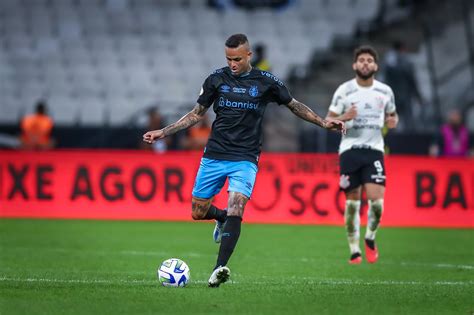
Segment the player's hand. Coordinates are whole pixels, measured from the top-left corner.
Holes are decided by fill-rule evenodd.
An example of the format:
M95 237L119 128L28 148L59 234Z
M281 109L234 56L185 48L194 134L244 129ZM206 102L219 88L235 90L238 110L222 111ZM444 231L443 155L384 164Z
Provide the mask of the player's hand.
M336 130L341 131L341 133L345 135L346 134L346 130L345 123L342 121L330 118L326 118L324 128L330 130Z
M398 123L398 116L397 116L393 115L395 116L390 116L386 117L385 122L385 126L386 124L387 128L392 129L396 127Z
M143 141L150 144L154 143L157 140L164 138L165 136L163 129L159 129L161 130L155 130L146 132L143 136Z
M350 120L354 119L357 115L357 107L354 105L352 105L349 109L348 111L343 114L344 118L344 120Z

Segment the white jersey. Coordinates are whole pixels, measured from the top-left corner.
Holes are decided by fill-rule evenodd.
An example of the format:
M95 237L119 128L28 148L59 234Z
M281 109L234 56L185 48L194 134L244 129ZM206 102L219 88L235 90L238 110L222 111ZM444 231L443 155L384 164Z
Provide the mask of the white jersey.
M342 138L339 148L339 154L340 154L352 148L368 148L384 152L384 142L382 132L386 113L394 113L396 110L393 91L388 85L375 80L372 86L368 87L359 86L355 78L340 85L334 95L329 110L330 111L340 115L347 111L354 104L357 108L357 116L352 120L346 122L347 132Z

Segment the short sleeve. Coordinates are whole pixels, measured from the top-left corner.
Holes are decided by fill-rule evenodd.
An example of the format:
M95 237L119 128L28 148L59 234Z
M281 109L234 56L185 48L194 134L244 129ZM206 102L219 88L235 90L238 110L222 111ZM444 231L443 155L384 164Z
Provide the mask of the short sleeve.
M344 97L345 95L343 86L342 85L338 87L333 96L331 103L329 107L329 111L336 113L338 115L342 114L344 110Z
M207 77L202 86L197 102L201 105L206 107L210 107L214 102L217 96L217 89L213 75L209 75L211 76Z
M273 85L271 91L271 97L272 101L276 102L276 103L284 105L289 104L293 98L290 93L288 89L282 82L278 80Z
M394 94L392 90L393 89L389 89L388 97L389 97L388 103L386 107L385 112L390 114L395 112L396 110L395 99Z

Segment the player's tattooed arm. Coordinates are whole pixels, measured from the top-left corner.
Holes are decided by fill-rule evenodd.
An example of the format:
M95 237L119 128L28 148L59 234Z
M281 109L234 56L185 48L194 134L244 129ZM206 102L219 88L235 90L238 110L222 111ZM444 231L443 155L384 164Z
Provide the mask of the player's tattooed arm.
M309 107L293 98L286 106L297 116L305 120L315 124L323 128L333 130L340 130L345 135L345 124L341 121L330 118L324 119L319 116L310 109Z
M163 129L148 131L143 136L143 141L150 144L154 143L155 141L166 137L167 136L172 135L181 130L188 128L196 123L201 120L208 109L207 107L203 106L198 103L193 109L181 118L176 122L167 126Z
M325 126L325 122L322 118L312 111L309 107L293 98L286 106L297 116L305 120L313 123L319 126L324 128Z
M172 135L181 130L186 129L192 126L201 120L208 109L209 108L197 103L195 107L189 112L182 117L176 122L167 126L163 130L164 136Z

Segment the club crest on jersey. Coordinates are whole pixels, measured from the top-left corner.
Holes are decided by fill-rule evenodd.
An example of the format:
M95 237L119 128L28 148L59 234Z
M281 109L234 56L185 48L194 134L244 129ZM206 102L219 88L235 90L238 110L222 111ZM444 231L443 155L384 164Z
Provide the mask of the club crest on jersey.
M339 184L340 188L345 189L346 189L350 186L350 182L349 177L348 175L344 175L344 174L340 176L340 179Z
M376 96L377 105L379 109L382 109L384 106L384 102L383 98L378 96L377 98Z
M249 90L249 95L253 97L259 96L258 95L258 87L255 85L253 85Z

